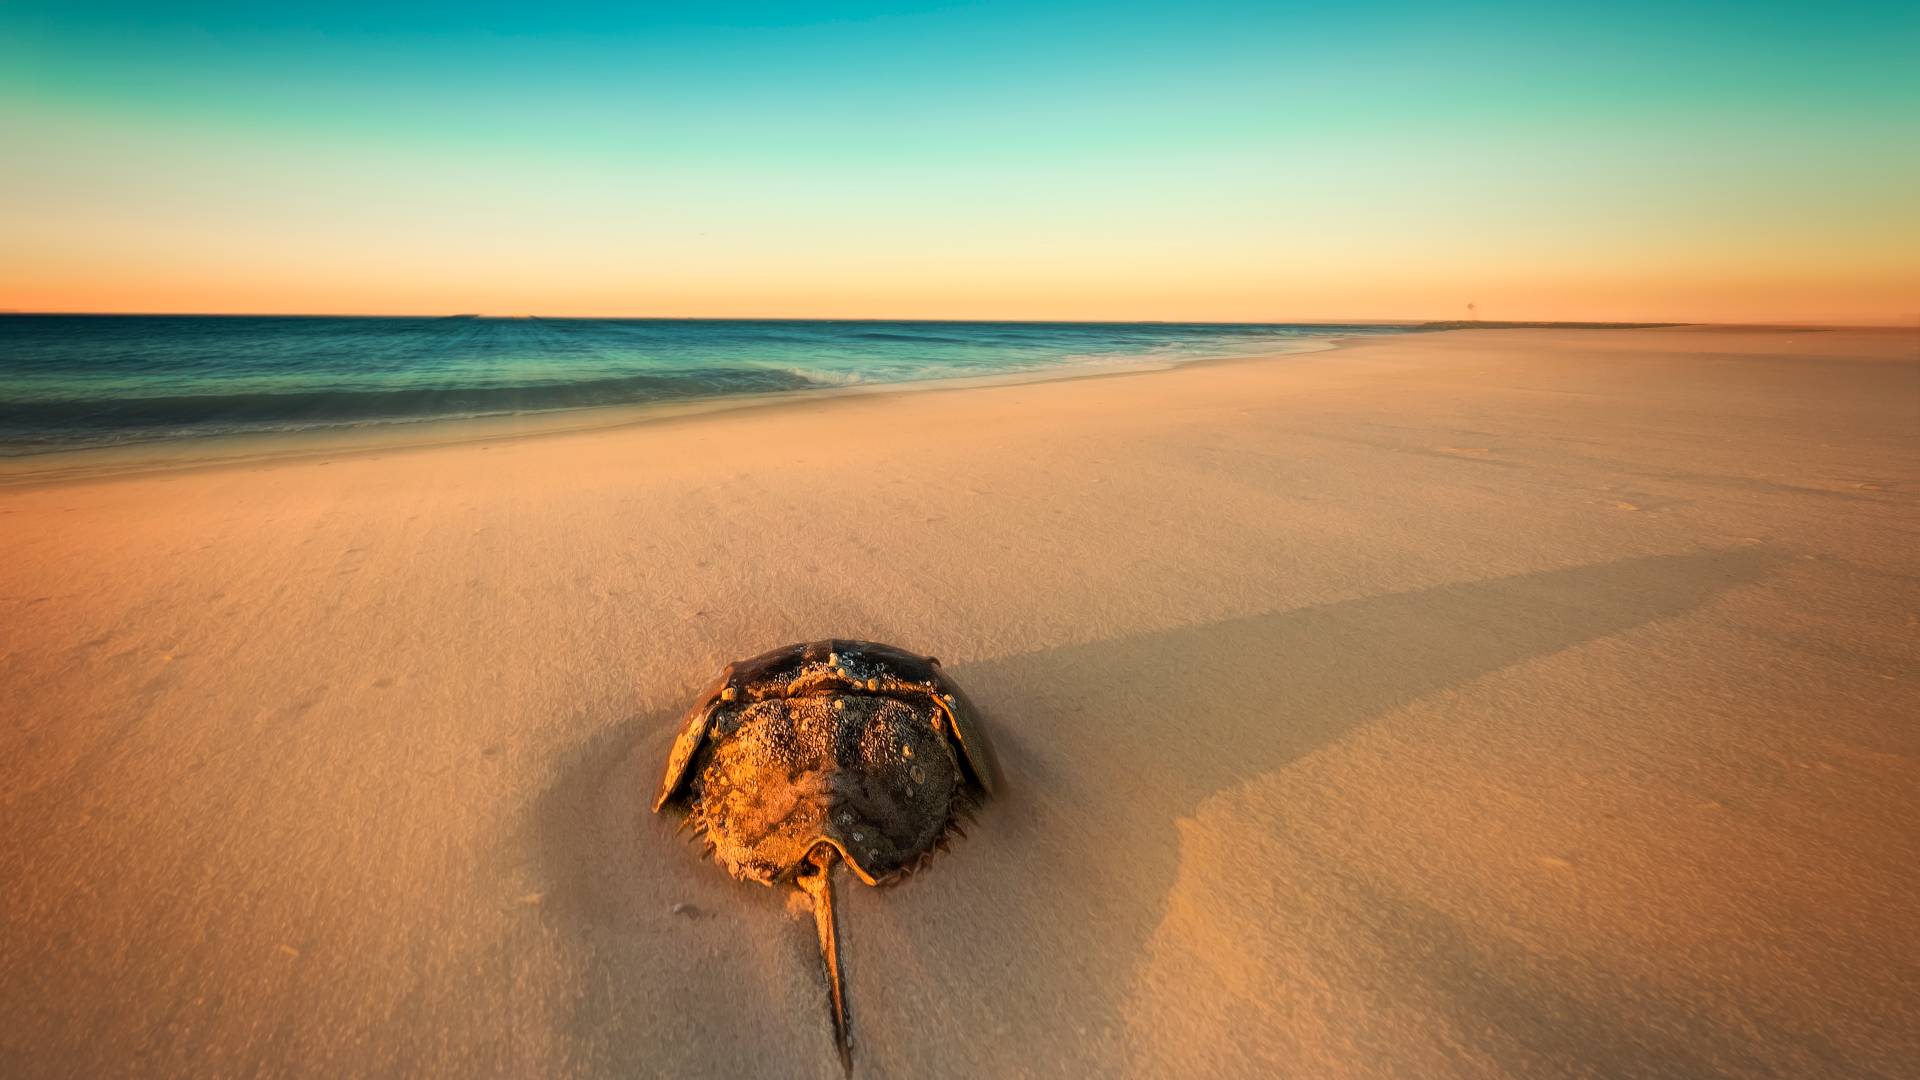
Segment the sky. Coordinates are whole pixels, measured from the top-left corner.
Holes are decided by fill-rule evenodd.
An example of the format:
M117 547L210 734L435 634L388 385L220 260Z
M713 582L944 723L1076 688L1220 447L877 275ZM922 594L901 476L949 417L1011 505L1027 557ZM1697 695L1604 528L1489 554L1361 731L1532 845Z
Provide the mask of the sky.
M0 0L0 309L82 311L1223 320L1450 319L1547 319L1920 322L1920 4L1295 4L1291 3L607 4L37 4Z

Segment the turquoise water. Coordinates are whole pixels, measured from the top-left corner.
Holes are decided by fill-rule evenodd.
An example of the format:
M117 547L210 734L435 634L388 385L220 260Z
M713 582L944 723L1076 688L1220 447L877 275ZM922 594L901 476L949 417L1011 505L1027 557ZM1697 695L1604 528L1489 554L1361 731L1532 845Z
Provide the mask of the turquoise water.
M233 433L255 433L686 400L973 376L1088 373L1128 366L1274 353L1333 336L1400 332L1393 328L1331 325L725 320L662 320L0 315L0 455Z

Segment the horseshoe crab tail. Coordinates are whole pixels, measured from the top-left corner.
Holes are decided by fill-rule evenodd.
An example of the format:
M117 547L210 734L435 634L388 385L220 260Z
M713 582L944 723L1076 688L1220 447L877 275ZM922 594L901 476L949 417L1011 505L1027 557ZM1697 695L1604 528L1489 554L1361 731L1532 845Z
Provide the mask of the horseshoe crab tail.
M839 945L839 934L834 908L832 877L838 853L831 844L823 843L816 846L807 858L813 867L797 876L796 882L812 901L822 959L829 985L836 1046L844 1070L850 1077L852 1070L852 1040Z

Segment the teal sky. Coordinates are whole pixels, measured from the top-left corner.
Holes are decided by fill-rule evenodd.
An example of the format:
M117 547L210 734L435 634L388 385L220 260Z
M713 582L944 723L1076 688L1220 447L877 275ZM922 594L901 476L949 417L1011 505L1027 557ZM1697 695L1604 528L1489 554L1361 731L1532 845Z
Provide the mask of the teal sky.
M1920 5L1620 5L1597 11L1491 4L1440 11L1411 5L870 4L649 6L363 5L0 5L0 261L0 307L26 309L1277 319L1453 317L1474 300L1485 317L1913 320L1920 304Z

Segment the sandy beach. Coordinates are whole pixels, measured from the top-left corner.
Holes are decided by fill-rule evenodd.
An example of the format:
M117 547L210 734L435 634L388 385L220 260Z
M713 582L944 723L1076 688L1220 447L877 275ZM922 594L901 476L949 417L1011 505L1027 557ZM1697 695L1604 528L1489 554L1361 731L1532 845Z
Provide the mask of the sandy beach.
M1461 330L1372 340L1325 352L1071 381L818 399L609 428L59 479L0 488L0 1076L838 1076L809 919L777 892L732 882L647 810L679 712L726 661L792 640L872 637L938 655L988 714L1007 785L965 840L900 889L842 891L858 1076L1916 1076L1920 1045L1920 337L1911 331Z

